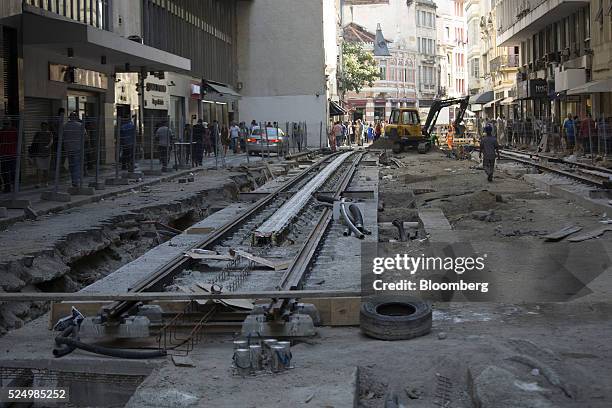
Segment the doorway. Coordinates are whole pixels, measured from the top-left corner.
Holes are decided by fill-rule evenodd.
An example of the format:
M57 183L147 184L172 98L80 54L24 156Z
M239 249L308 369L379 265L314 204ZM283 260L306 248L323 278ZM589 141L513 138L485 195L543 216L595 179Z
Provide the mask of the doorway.
M86 131L85 144L85 152L84 150L85 159L84 166L86 171L94 168L96 161L100 122L100 99L99 94L84 91L68 90L67 97L67 111L68 115L75 113L84 126ZM104 146L101 142L99 146Z

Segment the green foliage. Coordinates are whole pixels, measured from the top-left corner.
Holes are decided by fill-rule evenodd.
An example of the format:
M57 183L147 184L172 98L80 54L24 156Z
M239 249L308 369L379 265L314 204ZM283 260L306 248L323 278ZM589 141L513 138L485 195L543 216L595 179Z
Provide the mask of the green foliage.
M361 43L353 43L345 42L342 47L343 59L343 65L342 76L340 79L340 88L343 92L352 91L359 93L364 86L372 87L374 82L380 78L380 72L376 61L371 53L363 49Z

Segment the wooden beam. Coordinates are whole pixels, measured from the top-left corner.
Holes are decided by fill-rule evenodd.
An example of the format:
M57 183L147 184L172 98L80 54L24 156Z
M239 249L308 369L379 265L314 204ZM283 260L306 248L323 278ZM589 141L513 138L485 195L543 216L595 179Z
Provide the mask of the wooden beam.
M361 297L325 297L321 298L304 298L299 300L304 303L312 303L317 309L321 318L322 325L327 326L358 326L361 301ZM49 318L49 330L61 318L70 314L72 305L86 316L92 316L97 314L103 306L108 306L113 302L107 301L72 301L70 302L52 302ZM165 313L179 313L183 311L188 304L188 301L166 301L162 302L152 302L159 305Z
M204 293L162 292L135 292L113 293L90 293L86 292L66 293L49 293L38 292L0 293L0 302L58 301L115 301L119 300L132 301L168 301L214 299L277 299L308 298L343 297L352 297L361 296L361 291L339 290L299 290L297 291L270 291L248 292Z

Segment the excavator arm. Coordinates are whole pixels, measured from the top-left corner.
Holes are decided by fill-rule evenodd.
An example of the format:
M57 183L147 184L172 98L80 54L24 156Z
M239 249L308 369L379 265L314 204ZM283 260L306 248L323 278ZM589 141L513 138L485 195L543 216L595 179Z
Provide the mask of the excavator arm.
M453 98L438 100L434 101L429 111L425 124L422 129L422 133L424 137L429 139L434 129L440 112L443 108L459 104L460 108L453 123L454 129L459 129L463 120L466 111L469 103L469 97L462 98Z

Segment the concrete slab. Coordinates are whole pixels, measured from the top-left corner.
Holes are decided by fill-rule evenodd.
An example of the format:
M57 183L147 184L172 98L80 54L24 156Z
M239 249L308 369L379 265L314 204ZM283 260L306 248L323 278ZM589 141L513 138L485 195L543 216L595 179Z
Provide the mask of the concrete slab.
M597 194L593 194L593 188L584 184L573 181L566 178L544 173L542 174L527 174L523 176L525 181L539 189L547 192L556 197L562 198L572 202L584 208L597 213L605 213L610 214L612 211L612 205L610 205L608 198L596 198ZM607 195L607 193L602 194Z

